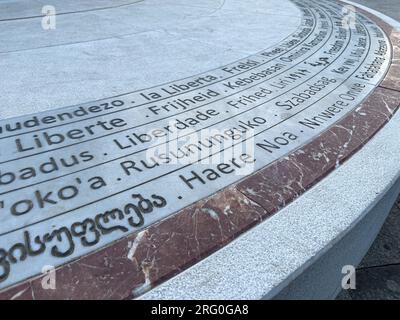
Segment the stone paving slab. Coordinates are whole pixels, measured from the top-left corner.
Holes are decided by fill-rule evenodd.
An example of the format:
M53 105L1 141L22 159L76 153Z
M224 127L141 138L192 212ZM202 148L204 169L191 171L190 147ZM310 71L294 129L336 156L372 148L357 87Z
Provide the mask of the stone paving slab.
M400 299L400 277L399 279L400 267L400 197L391 211L380 232L365 257L357 268L356 279L357 286L356 290L341 291L337 298L339 300L359 300L372 299L376 300L395 299Z
M391 212L381 230L376 240L367 254L359 266L360 269L368 268L393 264L400 264L400 207L400 198L394 206Z
M6 86L8 105L17 103L20 107L4 109L5 117L40 110L45 112L0 121L2 149L0 155L2 170L1 209L12 214L1 218L1 284L3 298L108 298L116 299L136 297L200 261L295 200L356 153L388 122L398 109L400 97L397 63L400 54L399 37L390 26L366 12L357 12L354 28L343 28L343 5L330 1L294 1L254 2L257 9L242 2L231 0L217 5L208 1L200 1L199 7L169 0L155 10L158 1L147 1L110 8L86 10L83 2L81 12L65 12L60 17L61 32L47 39L47 45L27 38L23 49L10 35L4 34L3 66L12 89L25 77L27 60L38 69L43 65L54 67L51 81L44 72L21 98ZM188 158L193 151L193 141L186 145L188 154L168 151L167 157L150 151L166 144L147 145L172 132L179 136L166 142L195 138L195 132L211 128L223 132L224 139L232 140L232 145L212 149L216 156L248 140L256 147L251 155L243 151L223 162L201 163L210 156L168 166L170 157ZM40 270L44 263L57 266L58 286L57 291L45 291L41 284ZM25 15L2 20L17 34L37 26L38 17ZM95 32L83 29L77 40L73 26L79 24L81 14L100 24ZM53 109L67 97L71 103L84 103L67 108ZM238 126L252 137L233 134ZM116 23L103 24L110 16L119 18ZM234 20L236 34L225 31ZM74 48L71 60L63 66L70 54L64 47ZM74 162L71 166L64 158L69 151ZM110 52L116 64L103 68L109 62ZM130 26L133 34L120 34ZM108 38L97 38L103 32L108 33ZM117 91L121 94L106 99ZM78 81L85 85L75 88ZM138 43L148 45L138 49ZM99 74L99 69L111 75ZM120 88L130 88L126 94ZM25 168L29 161L34 167ZM122 86L110 87L110 83Z

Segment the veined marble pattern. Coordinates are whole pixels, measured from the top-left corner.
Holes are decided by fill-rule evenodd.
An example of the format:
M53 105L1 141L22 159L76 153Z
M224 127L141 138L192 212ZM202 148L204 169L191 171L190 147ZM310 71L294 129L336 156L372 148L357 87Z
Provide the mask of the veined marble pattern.
M24 295L34 291L43 298L50 294L60 297L67 295L85 274L84 297L106 298L104 290L111 281L122 286L112 297L123 298L140 295L152 286L205 256L277 211L316 183L364 144L397 110L399 94L392 90L377 87L391 66L392 46L384 26L380 27L365 15L357 13L351 27L346 27L341 4L329 1L292 1L298 8L293 21L302 16L298 29L274 46L230 64L187 78L98 101L32 115L0 121L0 213L1 262L0 287L4 288L40 273L44 264L61 266L110 244L114 244L60 269L63 286L55 293L41 291L39 282L25 283L20 291L10 293ZM227 1L225 14L222 7L218 12L227 19L237 11L248 9L233 1ZM100 281L86 266L98 266L107 281ZM253 12L249 5L249 14L256 17L261 12ZM291 7L291 3L281 1L280 5ZM276 15L282 22L290 18ZM213 161L204 164L211 154ZM227 36L227 44L235 41Z

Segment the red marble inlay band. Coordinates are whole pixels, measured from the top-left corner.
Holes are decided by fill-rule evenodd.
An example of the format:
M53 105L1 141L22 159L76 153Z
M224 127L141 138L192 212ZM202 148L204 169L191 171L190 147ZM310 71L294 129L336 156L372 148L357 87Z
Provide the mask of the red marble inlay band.
M366 16L373 21L380 27L382 28L389 38L392 45L393 53L392 62L388 72L385 78L381 83L380 86L391 89L396 90L400 90L400 32L395 30L395 29L380 18L374 15L369 12L357 7L356 10ZM344 2L338 1L345 5L348 4Z

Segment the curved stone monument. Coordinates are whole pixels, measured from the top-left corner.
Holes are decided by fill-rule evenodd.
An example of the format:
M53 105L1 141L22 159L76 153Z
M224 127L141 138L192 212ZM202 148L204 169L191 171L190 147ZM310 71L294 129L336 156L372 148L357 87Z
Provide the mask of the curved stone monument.
M307 0L238 1L185 0L103 1L54 2L53 7L21 0L12 4L0 4L0 67L2 71L0 131L0 299L167 299L333 298L340 289L343 265L357 265L372 243L400 189L399 116L395 114L400 104L400 33L381 15L343 2Z

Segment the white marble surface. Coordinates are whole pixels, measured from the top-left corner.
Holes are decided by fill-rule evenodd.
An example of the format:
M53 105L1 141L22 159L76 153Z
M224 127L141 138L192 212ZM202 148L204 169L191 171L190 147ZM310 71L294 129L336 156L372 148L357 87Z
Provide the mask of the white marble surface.
M2 0L0 4L0 21L5 20L27 19L29 18L41 16L42 7L48 5L55 5L59 14L76 13L74 12L91 11L128 6L133 4L141 0L98 0L94 1L90 0L73 1L69 0L65 1L56 0L51 2L44 0Z
M2 103L0 110L0 119L83 103L140 89L200 73L238 59L276 44L298 28L301 14L291 2L278 0L256 1L249 9L242 0L193 1L178 1L146 0L129 5L102 10L71 13L56 17L56 30L42 30L40 18L1 22L2 18L40 14L43 1L23 1L0 3L0 70L2 77L0 92ZM52 5L60 12L69 12L129 3L134 1L53 1ZM289 16L276 16L277 9Z
M139 299L224 299L228 300L272 298L281 290L328 251L349 232L369 213L371 208L378 202L399 179L400 148L399 139L400 114L398 112L387 125L369 142L359 152L310 190L272 217L243 235L215 253L190 268L144 295ZM339 267L332 276L336 278L342 272ZM321 287L308 290L321 291Z

